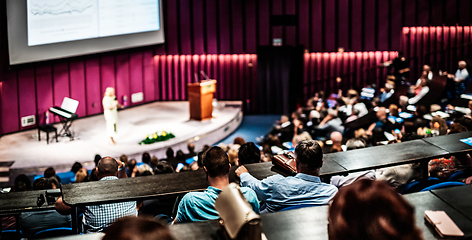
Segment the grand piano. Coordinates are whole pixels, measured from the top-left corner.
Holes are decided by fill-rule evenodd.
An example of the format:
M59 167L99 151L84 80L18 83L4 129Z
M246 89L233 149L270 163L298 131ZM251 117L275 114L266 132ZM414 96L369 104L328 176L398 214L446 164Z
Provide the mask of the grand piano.
M70 129L71 126L73 121L74 120L78 118L78 115L75 113L77 109L79 102L76 100L66 97L65 97L61 105L61 107L54 106L54 107L49 108L49 113L50 112L56 116L58 116L63 127L60 132L58 136L64 136L69 137L72 142L73 138L73 135Z

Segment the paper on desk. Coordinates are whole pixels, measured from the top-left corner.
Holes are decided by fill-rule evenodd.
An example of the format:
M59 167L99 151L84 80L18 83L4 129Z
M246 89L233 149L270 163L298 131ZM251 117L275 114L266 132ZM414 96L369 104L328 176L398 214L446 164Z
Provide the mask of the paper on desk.
M460 141L471 146L472 146L472 137L467 138L461 139L460 140Z
M426 210L425 213L425 219L434 226L436 230L440 235L441 237L448 236L464 236L464 234L444 211L434 211Z

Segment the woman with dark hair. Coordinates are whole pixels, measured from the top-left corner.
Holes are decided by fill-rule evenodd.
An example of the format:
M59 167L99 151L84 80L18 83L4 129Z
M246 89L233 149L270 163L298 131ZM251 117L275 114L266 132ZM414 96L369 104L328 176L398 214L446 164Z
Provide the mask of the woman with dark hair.
M423 239L420 230L416 227L414 213L414 209L406 200L390 187L382 181L373 181L364 179L340 189L329 208L328 226L329 240L359 239L366 240L382 239L397 240L416 240Z

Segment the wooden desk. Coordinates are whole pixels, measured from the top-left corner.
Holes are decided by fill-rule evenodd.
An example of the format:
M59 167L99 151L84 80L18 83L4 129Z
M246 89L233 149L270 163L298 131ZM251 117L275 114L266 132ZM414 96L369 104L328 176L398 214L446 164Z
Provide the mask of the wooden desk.
M462 186L450 188L433 190L431 192L439 198L461 213L470 220L472 221L472 185L465 185L467 186Z
M446 212L449 216L464 233L466 235L463 237L468 239L472 237L472 221L463 216L461 213L452 207L446 202L442 200L430 191L426 192L420 192L411 194L403 195L415 208L415 213L416 223L418 227L422 230L424 239L449 239L447 238L441 238L434 229L428 222L424 220L424 210L441 210ZM454 193L455 196L462 194L457 189ZM469 204L472 204L472 200L469 200ZM458 239L456 238L448 238L451 239Z
M423 164L423 168L426 174L428 173L427 166L428 161L435 158L447 155L449 152L436 146L422 140L414 140L411 141L387 145L371 147L362 149L351 150L346 152L331 153L325 155L325 161L334 161L350 172L354 172L393 166L411 163L415 163L419 162Z
M454 134L434 137L426 138L422 139L422 140L438 147L445 150L451 154L455 154L464 152L468 152L472 151L472 146L471 146L460 141L460 139L462 139L472 137L472 131L467 132L459 133Z
M306 240L317 239L328 240L327 223L328 206L326 206L313 207L281 212L262 214L262 229L269 240ZM464 238L468 238L472 237L472 221L468 219L456 210L430 192L421 192L405 195L405 197L415 208L415 216L417 225L423 233L424 239L448 239L446 238L441 238L430 225L424 219L424 210L444 210L452 218L465 234ZM218 221L207 221L205 222L200 222L174 225L170 227L172 233L178 240L199 240L222 239L217 232L219 228ZM468 203L472 206L472 200Z
M46 190L32 190L34 191L17 192L13 192L2 194L0 194L0 216L18 215L22 212L43 210L54 209L54 204L50 205L46 201L40 206L38 206L37 201L41 194L46 197Z

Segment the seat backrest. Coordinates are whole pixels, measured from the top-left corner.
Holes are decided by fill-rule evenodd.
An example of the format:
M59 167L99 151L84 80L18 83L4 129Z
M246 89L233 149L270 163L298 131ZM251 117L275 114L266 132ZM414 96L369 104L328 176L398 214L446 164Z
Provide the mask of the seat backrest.
M462 170L457 172L453 174L449 177L448 181L456 181L461 178L466 178L472 176L472 168L467 168L469 169Z
M320 205L310 204L299 204L301 205L296 205L284 208L279 211L285 211L297 209L309 207L313 207L318 206Z
M46 229L38 232L33 235L32 239L50 238L55 237L65 236L74 235L72 228L60 227L61 228L56 228Z
M443 183L439 183L425 188L420 192L428 191L436 189L438 189L452 187L457 186L461 186L465 185L465 183L459 182L441 182Z
M402 188L401 194L406 194L411 193L418 192L425 188L436 184L441 183L441 179L440 181L439 179L434 177L430 177L425 181L416 181L408 183L403 189Z

